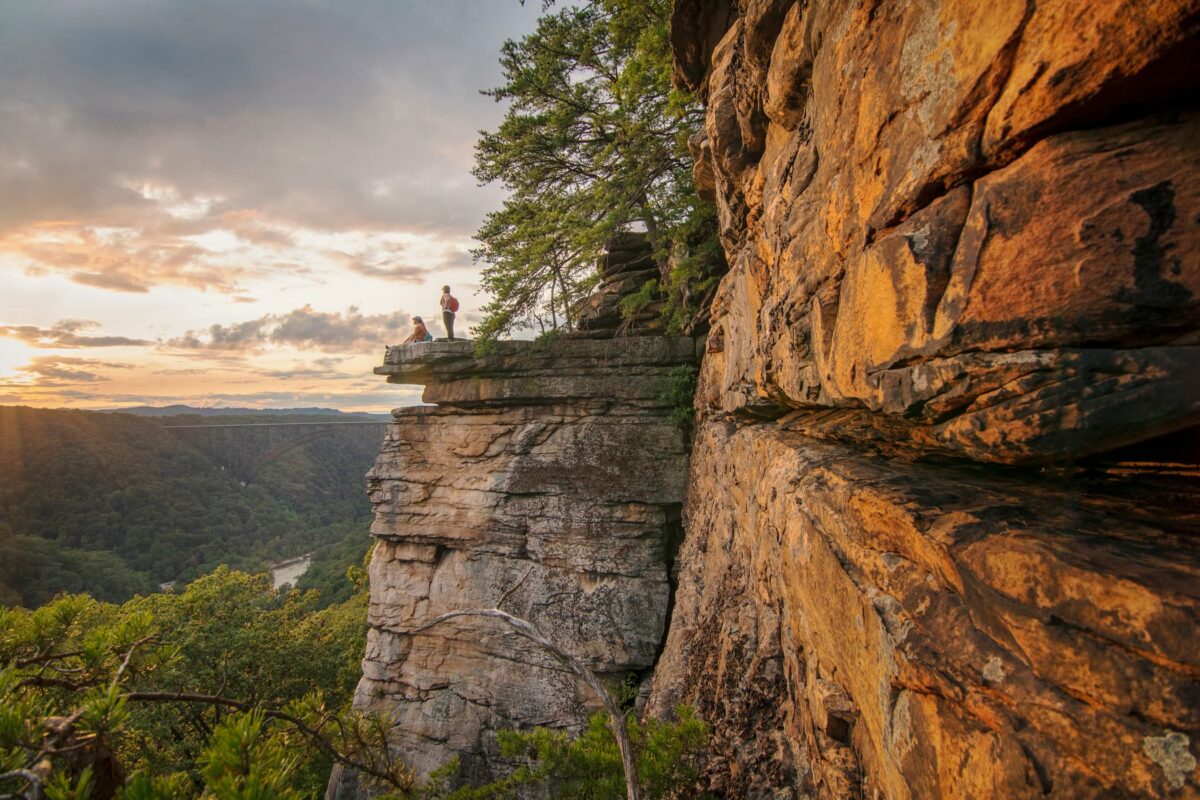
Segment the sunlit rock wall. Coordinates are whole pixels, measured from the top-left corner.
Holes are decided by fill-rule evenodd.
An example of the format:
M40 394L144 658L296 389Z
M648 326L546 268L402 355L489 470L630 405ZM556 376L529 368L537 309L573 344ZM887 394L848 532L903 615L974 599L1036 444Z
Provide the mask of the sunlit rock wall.
M651 711L667 715L675 702L692 702L715 727L708 788L735 798L1200 797L1200 547L1195 426L1200 419L1200 121L1197 109L1200 3L902 0L676 0L672 27L678 81L698 91L707 104L706 130L692 141L698 187L716 201L730 271L718 291L701 379L680 581L666 649L655 672Z

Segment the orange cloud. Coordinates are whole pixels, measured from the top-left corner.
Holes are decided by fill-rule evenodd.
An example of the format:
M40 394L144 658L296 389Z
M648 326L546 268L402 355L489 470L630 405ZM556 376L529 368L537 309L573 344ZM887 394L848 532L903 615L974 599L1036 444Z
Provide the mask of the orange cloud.
M303 350L312 349L330 352L350 352L379 346L396 339L397 334L409 325L409 314L399 311L388 314L364 315L354 306L344 312L320 312L306 305L285 314L270 314L254 319L228 325L214 324L205 330L191 331L163 343L163 347L184 350L217 351L260 351L268 345L288 346Z
M49 328L43 328L31 325L0 325L0 337L13 338L35 347L50 348L83 348L98 347L143 346L153 344L150 340L136 339L122 336L94 335L87 335L80 332L97 328L100 324L90 320L68 319L59 321Z
M61 356L39 356L32 359L28 365L16 368L18 372L26 374L41 387L77 385L83 383L93 383L103 380L107 377L96 371L103 369L129 369L132 365L126 363L110 362L84 358Z
M53 226L38 225L11 233L0 240L0 255L7 255L24 265L30 274L63 273L76 283L115 291L144 293L157 284L176 284L231 293L239 290L239 283L247 271L235 265L217 262L214 254L186 238L171 234L164 234L151 227L106 228L98 226L57 224Z

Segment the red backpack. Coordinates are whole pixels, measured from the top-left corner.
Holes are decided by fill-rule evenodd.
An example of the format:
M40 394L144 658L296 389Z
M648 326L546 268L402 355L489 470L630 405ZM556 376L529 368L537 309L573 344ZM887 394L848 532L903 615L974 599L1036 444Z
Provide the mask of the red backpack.
M448 303L448 308L452 313L456 313L459 309L459 302L454 296L450 296Z

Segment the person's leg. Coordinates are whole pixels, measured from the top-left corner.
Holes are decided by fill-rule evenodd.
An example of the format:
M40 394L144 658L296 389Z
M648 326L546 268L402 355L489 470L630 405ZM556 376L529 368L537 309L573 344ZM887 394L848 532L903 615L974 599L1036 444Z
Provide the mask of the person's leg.
M445 309L443 312L443 319L448 339L454 340L454 330L453 330L455 314Z

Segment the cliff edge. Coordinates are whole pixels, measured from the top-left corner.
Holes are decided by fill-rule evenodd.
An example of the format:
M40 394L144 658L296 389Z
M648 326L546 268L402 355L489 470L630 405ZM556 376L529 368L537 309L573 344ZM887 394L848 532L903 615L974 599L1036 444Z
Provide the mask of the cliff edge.
M376 518L371 532L378 541L371 561L368 645L355 707L392 714L394 745L422 777L457 756L464 778L477 783L504 775L513 767L498 755L496 730L540 725L579 731L598 704L565 668L502 627L472 619L456 621L413 635L414 627L455 609L497 606L527 620L606 679L639 683L648 676L663 642L671 597L670 574L679 538L688 456L687 442L663 396L680 368L694 370L698 344L691 338L645 337L604 340L565 337L549 342L495 342L487 355L477 356L471 342L440 342L391 347L377 372L393 383L424 384L424 406L397 409L367 483ZM331 782L330 797L369 796L371 789L339 769Z

